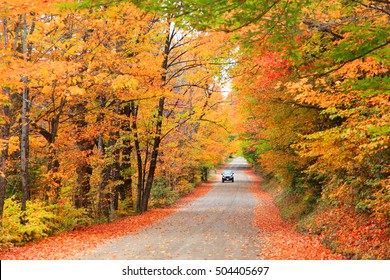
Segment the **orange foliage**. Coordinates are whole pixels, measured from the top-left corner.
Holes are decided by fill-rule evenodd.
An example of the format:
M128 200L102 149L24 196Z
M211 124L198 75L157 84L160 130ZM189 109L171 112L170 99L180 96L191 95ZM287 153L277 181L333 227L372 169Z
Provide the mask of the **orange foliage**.
M157 18L156 14L143 11L131 3L122 2L106 6L95 5L89 9L74 9L79 3L72 1L60 1L63 5L61 11L52 5L52 1L7 1L1 1L8 9L0 8L0 29L8 32L0 33L0 48L4 51L0 68L0 123L13 120L10 141L0 140L9 151L4 157L11 163L10 156L19 149L17 124L20 98L11 103L3 90L16 97L27 86L29 90L29 161L35 163L37 179L30 180L31 199L40 199L51 205L66 204L72 207L85 209L94 219L114 219L118 212L145 211L154 180L164 181L165 169L175 175L175 166L186 167L193 173L197 172L200 166L210 168L218 164L226 156L227 132L211 134L228 128L223 98L216 78L220 73L223 63L215 63L216 58L226 52L228 35L221 33L201 34L190 28L178 30L171 18ZM6 175L17 177L17 160ZM10 107L12 117L2 115L2 105ZM26 13L21 32L21 13ZM183 182L190 190L195 183ZM24 76L28 77L28 83L21 81ZM141 210L140 199L144 200ZM176 186L168 185L167 190Z

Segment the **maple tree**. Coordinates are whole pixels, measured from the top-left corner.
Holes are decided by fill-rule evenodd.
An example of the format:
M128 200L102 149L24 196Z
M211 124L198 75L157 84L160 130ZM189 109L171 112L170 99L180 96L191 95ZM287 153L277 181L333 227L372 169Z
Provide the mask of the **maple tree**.
M363 225L369 222L382 234L368 244L378 247L375 252L367 249L369 245L348 243L353 249L337 248L351 258L386 258L386 246L373 245L386 238L384 221L388 219L389 209L388 192L389 188L388 149L389 138L388 123L388 90L386 86L389 72L388 49L388 4L380 1L334 1L323 3L312 1L306 3L300 12L296 14L297 21L292 33L288 37L285 32L271 31L258 42L258 34L244 32L244 36L254 39L242 45L242 49L248 48L250 52L242 54L243 61L247 61L247 66L238 66L236 72L243 73L235 82L239 112L247 116L244 120L245 126L241 132L244 139L244 153L270 177L275 178L285 191L281 191L281 204L287 207L285 216L298 220L300 215L306 215L316 210L307 220L306 230L319 226L309 221L317 217L335 249L345 235L354 232L366 232ZM334 234L330 234L337 226L334 217L342 220L343 214L354 215L345 229ZM275 50L277 56L267 64L269 50ZM258 22L252 30L264 28L263 22ZM280 35L285 35L285 44L278 44ZM322 216L336 208L330 218ZM277 64L287 58L283 66Z
M384 220L388 219L389 211L388 192L389 188L388 149L388 90L386 86L388 78L388 24L389 6L387 1L368 1L279 1L263 3L256 1L219 1L213 5L207 5L202 1L166 1L164 7L156 8L164 11L168 8L176 11L184 21L190 22L202 30L223 30L231 33L234 41L241 43L236 67L231 72L231 76L237 76L234 84L237 115L237 126L244 142L244 153L253 163L258 164L267 175L277 179L279 184L284 187L287 200L294 194L295 210L289 208L289 216L306 215L317 208L345 207L355 210L355 228L363 218L371 221L383 232ZM386 257L379 248L374 257ZM336 241L344 233L340 232L332 238ZM201 14L204 21L196 22ZM337 211L337 215L341 215L342 211Z
M340 243L345 232L331 233L340 217L351 217L345 231L364 236L368 224L381 234L367 243L373 244L384 238L390 211L389 206L389 64L389 2L380 0L320 1L217 1L212 5L203 0L185 1L166 0L124 1L15 1L2 1L0 12L0 46L2 53L0 68L0 123L1 127L0 216L5 229L17 220L26 226L28 240L57 231L73 229L79 225L91 223L91 219L106 221L114 220L118 214L147 211L150 206L173 202L178 196L190 190L228 155L237 151L232 139L240 138L244 155L269 179L276 181L285 215L295 221L303 217L301 229L325 235L335 250L347 250ZM366 245L353 244L350 255L356 258L386 258L384 245L375 245L378 250L370 251ZM228 97L222 96L222 79L233 78L232 91ZM46 227L50 218L58 221L50 229ZM323 213L331 213L338 219L328 220ZM41 214L39 218L30 217L32 209ZM12 234L8 234L3 240L12 240ZM4 210L4 203L14 206ZM13 207L20 202L20 211Z
M216 79L222 67L216 60L217 54L225 51L219 45L227 38L221 33L202 36L191 28L178 28L170 17L159 17L155 14L143 11L128 3L104 6L95 4L89 9L75 9L74 4L64 4L54 7L48 1L40 5L38 1L24 5L18 2L8 6L12 12L5 14L2 20L2 49L4 53L1 70L1 111L2 131L1 210L7 197L9 206L21 198L22 205L20 213L10 206L1 222L11 231L2 238L21 244L32 238L90 223L90 217L104 221L115 219L118 213L143 212L149 208L151 192L166 175L163 166L174 159L174 164L184 164L190 176L175 175L174 182L163 187L176 187L181 194L187 192L200 182L196 174L201 166L212 168L221 162L225 156L216 153L204 160L168 156L170 148L176 144L192 155L195 148L180 139L184 134L189 144L199 137L207 137L214 128L226 131L209 139L209 146L220 145L219 151L225 152L228 141L221 140L227 133L227 120L217 116L226 109ZM18 239L12 224L18 220L10 217L20 217L20 222L37 231L29 231L24 239ZM47 225L47 211L54 213L55 224ZM32 217L32 209L43 214L39 220ZM210 150L205 148L199 156L204 157ZM19 141L18 131L23 131Z
M389 154L388 107L389 103L388 90L385 85L389 75L388 44L388 4L376 1L352 1L346 4L336 2L339 8L336 12L318 15L316 19L309 19L304 22L310 28L320 32L307 37L308 43L303 50L305 61L315 63L321 67L305 70L307 76L289 87L297 94L296 98L299 102L320 108L322 114L330 119L330 126L303 137L302 142L296 146L297 152L313 161L307 172L310 176L321 177L323 182L322 201L327 205L339 205L347 216L355 211L356 221L349 220L349 231L354 232L359 231L364 232L364 220L369 220L378 231L386 231L384 221L388 219L389 211L388 193L389 189ZM361 251L357 249L368 245L354 244L354 250L347 250L352 257L374 257L386 258L385 248L378 246L376 252L370 252L367 248ZM339 232L331 237L335 244L339 243L343 233ZM341 212L335 210L336 216L342 216ZM320 49L313 49L314 44L320 46ZM317 44L320 39L321 45Z

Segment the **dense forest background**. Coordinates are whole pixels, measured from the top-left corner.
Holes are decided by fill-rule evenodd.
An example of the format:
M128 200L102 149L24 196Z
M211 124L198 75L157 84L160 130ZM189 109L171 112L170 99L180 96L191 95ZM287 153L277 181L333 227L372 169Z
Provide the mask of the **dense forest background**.
M0 12L0 102L1 148L0 191L1 243L18 245L56 233L147 211L151 207L168 205L209 177L208 173L233 154L242 153L264 177L263 187L273 193L284 217L296 226L297 230L320 236L325 245L351 259L389 259L390 181L390 114L389 80L390 68L390 4L388 0L275 1L251 0L220 0L210 4L205 0L183 1L22 1L2 1Z

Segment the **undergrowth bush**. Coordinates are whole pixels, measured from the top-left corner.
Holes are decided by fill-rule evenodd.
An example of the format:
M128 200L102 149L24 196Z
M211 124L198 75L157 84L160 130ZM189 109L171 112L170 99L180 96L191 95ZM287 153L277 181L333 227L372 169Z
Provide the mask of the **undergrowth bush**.
M162 178L156 180L153 186L151 194L151 203L153 207L162 207L171 205L178 199L182 196L186 195L192 192L199 181L190 182L185 178L180 178L176 181L174 186L169 186L166 181Z
M23 245L30 241L37 240L48 236L58 232L75 230L74 229L79 226L83 226L91 224L92 220L87 216L84 209L75 209L70 205L52 205L48 206L45 202L37 200L31 201L27 201L26 211L21 211L20 201L13 196L5 200L4 210L2 222L3 226L1 229L0 242L2 244L7 244L11 243L17 245Z
M27 210L22 212L20 208L20 203L14 196L5 200L3 219L3 235L1 237L1 243L10 242L17 245L22 245L27 242L45 237L51 234L55 231L55 221L57 217L43 202L35 200L35 201L27 201Z
M190 193L194 190L195 186L194 184L189 182L185 180L182 180L178 182L178 184L177 188L180 195L181 196L186 195Z
M170 205L174 203L179 197L179 192L174 189L165 185L165 183L161 180L155 183L152 190L152 198L151 202L154 208L155 207L160 207Z
M76 209L72 205L68 204L62 205L55 205L51 207L56 215L55 225L56 227L56 231L63 232L75 230L77 228L84 227L89 225L93 223L93 218L89 217L86 209L82 208Z

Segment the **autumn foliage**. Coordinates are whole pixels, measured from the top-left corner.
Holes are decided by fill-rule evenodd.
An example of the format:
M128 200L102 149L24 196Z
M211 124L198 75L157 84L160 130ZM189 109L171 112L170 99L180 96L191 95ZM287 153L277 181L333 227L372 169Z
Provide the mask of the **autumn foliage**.
M300 230L320 237L324 245L347 258L389 259L390 180L389 17L389 2L380 0L342 1L265 1L220 1L208 6L203 0L181 1L56 1L1 1L0 16L0 135L0 214L2 225L1 242L20 244L58 232L76 229L91 223L113 221L123 215L146 212L150 207L172 204L178 197L189 192L202 180L207 180L208 170L218 165L227 156L235 151L240 140L242 153L263 175L267 190L274 194L283 216ZM229 96L222 96L226 79L231 82Z
M5 246L12 244L18 245L64 231L70 231L93 223L113 221L120 217L145 212L151 207L169 205L181 196L187 194L207 178L207 171L221 163L230 153L228 133L230 129L227 116L228 105L223 98L218 78L221 74L223 64L217 63L218 55L223 55L229 46L224 33L201 34L192 28L177 27L173 16L159 14L142 10L130 3L117 3L110 5L96 5L92 2L78 3L71 1L2 1L0 11L0 47L2 56L0 66L0 107L1 141L0 202L2 229L0 241Z
M244 115L240 133L243 140L243 151L247 158L258 167L265 176L269 191L275 194L283 216L294 223L298 222L298 229L320 235L323 243L333 250L351 258L362 259L389 259L389 174L389 104L389 90L387 86L389 77L388 5L380 1L331 1L323 2L311 1L301 6L301 10L285 24L293 29L269 32L261 41L257 41L266 26L260 21L253 24L247 34L254 40L242 46L241 63L234 69L237 111Z

